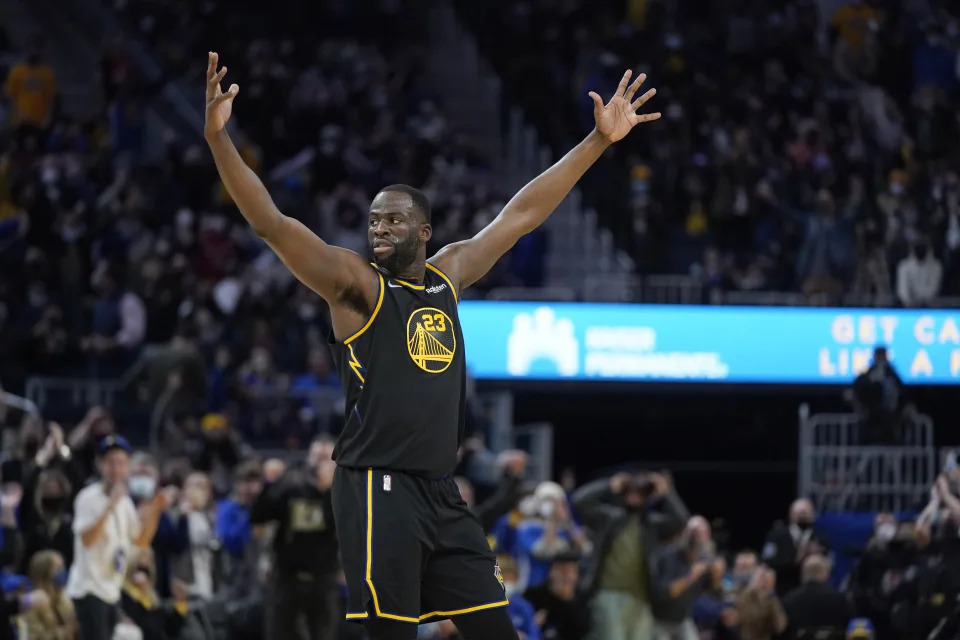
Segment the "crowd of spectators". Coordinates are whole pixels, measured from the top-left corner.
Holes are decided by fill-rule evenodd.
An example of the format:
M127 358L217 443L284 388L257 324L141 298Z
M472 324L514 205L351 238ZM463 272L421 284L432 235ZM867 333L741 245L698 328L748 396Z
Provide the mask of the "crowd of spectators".
M583 0L499 0L456 5L505 81L505 94L521 103L546 140L561 152L590 127L588 91L614 87L624 66L647 71L658 89L657 103L665 118L612 150L586 178L586 197L645 273L691 274L710 292L741 291L799 292L836 302L842 293L857 294L861 300L923 307L936 296L960 294L957 250L960 239L960 180L958 176L960 73L960 23L955 4L936 0L768 1L633 0L599 4Z
M0 582L4 637L99 640L115 638L178 640L286 638L363 639L362 627L344 620L344 594L329 496L334 467L331 436L319 434L305 452L274 458L243 447L223 457L216 438L201 437L184 451L156 457L133 449L108 411L96 407L69 431L31 416L4 415L5 440L17 445L3 455L0 503ZM930 501L915 518L878 513L872 536L864 548L838 548L820 527L813 503L802 498L792 504L784 521L773 524L761 548L732 548L720 522L690 513L666 472L628 471L582 484L526 481L527 455L520 451L491 452L473 438L464 443L456 476L463 498L485 528L500 565L512 619L526 640L637 639L673 640L805 638L953 639L960 631L958 568L960 564L960 470L953 461L930 489ZM457 638L449 621L421 626L420 638L435 640ZM840 553L860 558L839 588L831 563ZM222 426L209 421L203 431L215 431Z

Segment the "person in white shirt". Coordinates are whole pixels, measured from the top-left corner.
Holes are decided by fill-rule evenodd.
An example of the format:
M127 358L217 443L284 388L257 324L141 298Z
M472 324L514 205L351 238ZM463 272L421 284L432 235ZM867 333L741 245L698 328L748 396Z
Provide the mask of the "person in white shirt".
M118 617L117 605L119 601L126 568L133 546L148 547L154 535L165 500L162 493L144 508L142 521L129 495L128 485L131 447L125 439L119 436L109 436L101 442L97 464L101 480L84 488L77 496L74 506L74 556L66 591L74 603L83 640L111 640Z
M933 254L926 240L919 240L914 246L910 255L902 260L897 267L897 296L905 307L924 307L928 305L939 295L942 277L942 268L940 262Z

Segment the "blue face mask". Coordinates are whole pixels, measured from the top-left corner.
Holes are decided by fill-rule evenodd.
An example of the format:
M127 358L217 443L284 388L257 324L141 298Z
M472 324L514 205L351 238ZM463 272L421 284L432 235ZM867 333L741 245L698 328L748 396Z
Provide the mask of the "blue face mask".
M55 573L53 577L53 585L59 588L64 588L68 581L69 574L67 569L62 569Z

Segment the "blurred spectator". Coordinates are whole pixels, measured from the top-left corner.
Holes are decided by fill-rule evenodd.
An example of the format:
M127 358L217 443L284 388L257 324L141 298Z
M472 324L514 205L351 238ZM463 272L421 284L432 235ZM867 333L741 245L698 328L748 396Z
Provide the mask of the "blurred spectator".
M93 307L92 334L81 339L81 349L92 356L96 374L105 377L117 377L135 360L136 350L141 344L145 336L147 319L146 310L140 297L127 286L126 281L116 266L104 262L99 265L91 277L91 285L99 296Z
M821 533L814 530L816 515L812 502L807 499L797 499L790 507L787 526L778 521L767 535L762 554L763 560L776 574L777 593L781 595L788 593L800 584L800 568L806 558L812 555L826 553L830 548L829 540Z
M543 482L537 487L530 503L530 512L527 518L517 526L516 539L516 554L521 564L521 583L529 588L539 586L546 581L554 558L571 554L584 555L590 551L591 545L584 532L573 520L565 492L560 485L552 482Z
M134 549L126 570L120 609L123 615L140 630L143 640L177 640L184 625L188 609L186 585L174 579L171 586L174 600L168 604L161 601L155 589L156 574L152 552L148 547Z
M633 475L621 473L609 479L602 479L582 487L573 494L573 502L577 513L594 535L596 550L583 574L586 594L593 594L593 623L603 638L641 638L650 636L653 630L653 616L650 603L652 563L661 545L682 530L689 517L687 510L673 489L669 479L660 474L645 474ZM609 497L616 499L616 504L610 504Z
M908 585L918 550L914 541L901 530L893 513L879 513L875 518L873 535L850 576L849 583L850 594L857 613L870 619L876 634L882 639L889 637L892 614L902 600L904 588Z
M161 511L164 507L162 494L158 494L149 507L146 520L142 522L128 493L127 483L129 476L131 447L123 437L109 436L101 442L98 463L101 481L89 485L78 494L74 506L74 560L67 589L76 609L82 638L86 640L111 640L113 631L118 621L116 608L130 555L134 547L145 547L150 544L157 527Z
M916 242L912 249L911 254L902 260L897 267L897 295L901 303L907 307L924 307L929 305L940 293L942 277L942 268L940 262L933 253L927 240L921 239Z
M505 554L498 554L497 559L497 565L500 570L506 597L508 601L507 610L521 640L540 640L541 636L539 624L533 605L519 592L517 581L518 576L516 562L513 557Z
M787 638L812 637L819 633L821 637L843 637L851 617L851 608L845 596L828 584L831 568L829 560L822 555L812 554L802 562L802 585L794 589L784 597L783 604L789 623Z
M878 444L891 445L899 442L899 430L905 405L904 400L904 385L888 358L886 347L877 347L874 351L873 360L869 368L855 379L848 396L851 400L860 420L860 436L861 444Z
M498 457L503 469L503 473L500 485L493 494L480 504L476 504L474 489L467 477L457 476L455 479L460 490L461 497L479 521L484 531L490 531L498 520L513 509L521 497L522 493L522 483L527 461L527 453L517 450L508 450L500 453Z
M186 443L186 451L192 462L193 468L206 473L210 479L216 496L222 496L229 493L231 485L237 481L234 471L243 456L239 439L225 416L221 414L206 414L200 422L200 434L191 434Z
M252 535L250 516L250 510L262 489L262 470L258 462L250 460L239 464L234 473L234 489L231 495L218 503L215 517L217 536L224 550L236 565L245 565L244 561ZM231 584L239 584L243 579L236 573Z
M590 630L590 618L587 603L577 595L577 586L580 579L579 572L579 555L567 553L555 556L550 566L546 583L525 590L524 597L537 612L536 616L543 640L581 640L586 637Z
M23 133L27 130L32 130L36 136L48 126L52 114L57 87L53 69L42 62L39 50L34 47L27 55L24 61L12 66L6 80L5 93L12 105L11 121Z
M178 508L180 520L185 526L184 546L174 556L172 577L186 585L190 596L206 601L213 599L216 590L218 577L217 564L220 547L220 543L215 534L215 526L211 483L207 476L199 471L188 474L185 480Z
M31 509L21 509L21 533L23 540L23 558L20 564L22 573L27 573L26 570L36 553L45 550L57 551L61 561L70 567L73 559L73 540L71 506L73 491L71 484L62 471L55 469L38 470L36 479L29 482L25 498L33 504Z
M336 466L331 457L317 460L304 471L292 470L267 487L254 501L250 515L250 521L259 537L264 537L264 525L275 523L276 529L273 533L274 573L269 606L266 637L300 638L300 623L305 623L309 640L334 640L338 621L342 615L340 598L338 549L334 526L330 491Z
M656 620L656 637L665 640L697 640L699 634L692 618L694 602L703 594L721 587L726 568L724 560L717 557L709 523L702 516L693 516L688 522L677 543L660 551L655 560L653 592L651 599Z
M760 567L752 576L749 583L736 600L736 611L738 615L738 628L740 640L772 640L787 628L787 617L775 591L776 575L772 570L766 567Z
M31 640L79 640L79 627L73 604L64 592L68 577L68 568L63 559L55 550L38 551L30 560L29 577L34 590L30 608L23 617L27 637ZM40 593L45 597L36 597Z
M87 412L81 422L76 425L70 432L67 438L67 443L78 475L81 481L85 481L94 475L97 470L96 462L100 443L116 433L116 426L111 414L102 406L92 406Z

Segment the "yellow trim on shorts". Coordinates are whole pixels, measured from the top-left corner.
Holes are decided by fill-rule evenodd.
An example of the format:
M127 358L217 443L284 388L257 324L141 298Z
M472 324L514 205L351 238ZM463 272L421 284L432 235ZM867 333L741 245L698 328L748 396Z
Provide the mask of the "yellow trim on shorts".
M430 263L428 262L424 264L427 268L434 272L438 275L447 283L454 295L455 300L459 300L457 292L452 282L444 272Z
M428 618L440 616L445 617L451 617L488 609L496 608L508 605L510 603L506 599L505 600L452 611L436 611L419 616L419 621L423 621Z
M368 467L367 480L367 521L366 544L366 557L365 580L371 592L376 617L414 623L419 623L419 618L386 613L380 610L377 593L372 580L372 561L373 513L373 469Z
M364 619L368 618L368 613L365 612L361 613L346 613L346 619L350 620L353 619Z
M367 321L361 329L343 341L343 345L347 345L365 332L371 325L377 316L382 305L384 294L385 284L382 276L379 271L377 271L378 279L379 277L380 288L377 302L373 311Z

